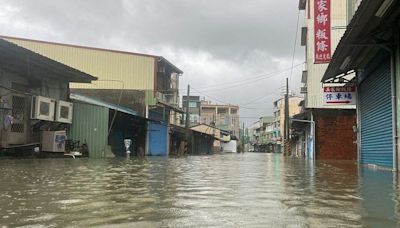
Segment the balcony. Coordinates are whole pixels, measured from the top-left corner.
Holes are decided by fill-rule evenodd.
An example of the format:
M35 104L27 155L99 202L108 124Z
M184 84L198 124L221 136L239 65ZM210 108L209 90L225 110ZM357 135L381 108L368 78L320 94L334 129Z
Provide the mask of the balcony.
M170 106L175 107L173 108L177 108L179 107L179 103L178 98L179 100L177 93L166 93L156 92L156 96L157 102Z

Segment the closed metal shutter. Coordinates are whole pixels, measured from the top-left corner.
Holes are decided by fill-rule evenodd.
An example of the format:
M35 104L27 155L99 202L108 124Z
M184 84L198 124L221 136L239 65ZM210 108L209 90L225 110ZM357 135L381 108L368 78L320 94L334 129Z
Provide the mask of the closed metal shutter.
M164 156L168 155L168 146L167 148L168 142L168 127L166 123L160 122L161 123L150 121L149 124L149 155L152 156Z
M392 111L391 90L390 61L386 61L382 64L370 75L361 83L359 92L360 96L360 107L359 107L361 118L361 163L368 164L373 164L388 167L392 167L393 163L393 154Z

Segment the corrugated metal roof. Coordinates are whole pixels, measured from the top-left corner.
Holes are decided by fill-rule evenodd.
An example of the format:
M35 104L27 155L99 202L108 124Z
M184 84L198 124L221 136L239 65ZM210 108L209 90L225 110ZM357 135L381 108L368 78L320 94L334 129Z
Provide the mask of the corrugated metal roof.
M81 71L56 61L50 58L44 56L25 48L0 38L0 48L1 60L0 64L4 67L6 67L12 70L16 71L25 75L28 68L29 70L28 76L32 76L41 77L45 76L62 78L63 79L70 82L82 82L89 83L97 78L90 75ZM46 75L43 75L42 76L43 72L50 72ZM41 75L35 75L35 73L39 73Z
M89 84L71 83L70 88L89 89L111 89L154 90L156 85L157 67L161 62L177 73L182 74L182 71L162 56L151 55L122 51L98 48L75 45L58 43L36 40L21 38L4 36L0 36L7 40L30 50L79 70L86 73L97 77L98 79L95 83Z
M131 109L121 106L113 104L106 102L90 97L85 96L80 94L72 93L70 95L70 99L82 102L99 106L108 108L114 110L124 113L136 116L138 116L138 113L135 111Z
M388 30L398 19L399 13L398 9L400 5L399 1L394 1L386 14L380 17L376 17L376 13L385 0L363 0L351 21L338 45L330 63L321 81L323 82L328 81L337 76L348 73L353 70L357 70L363 67L369 59L368 56L377 52L386 41L377 36ZM381 39L379 43L375 41L378 40Z

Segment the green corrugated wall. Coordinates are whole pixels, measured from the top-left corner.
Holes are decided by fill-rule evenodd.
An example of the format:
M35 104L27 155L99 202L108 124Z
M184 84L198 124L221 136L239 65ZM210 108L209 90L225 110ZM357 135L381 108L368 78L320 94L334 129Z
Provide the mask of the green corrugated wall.
M86 142L89 148L89 156L92 158L101 158L105 157L105 150L107 145L108 137L109 108L102 107L88 104L74 103L73 120L69 134L69 139L76 140L80 140L81 144Z

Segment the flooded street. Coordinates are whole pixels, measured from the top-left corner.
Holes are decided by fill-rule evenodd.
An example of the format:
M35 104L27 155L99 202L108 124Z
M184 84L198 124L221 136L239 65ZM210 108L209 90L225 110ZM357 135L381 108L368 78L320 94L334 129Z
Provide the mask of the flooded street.
M314 164L301 159L285 158L280 155L248 153L205 156L194 156L182 158L150 157L145 160L111 159L107 160L73 159L19 160L0 160L0 170L2 174L0 178L0 227L78 227L96 226L101 227L397 227L399 218L398 211L399 198L397 182L392 172L372 170L366 168L358 169L354 163L336 162L318 162Z

